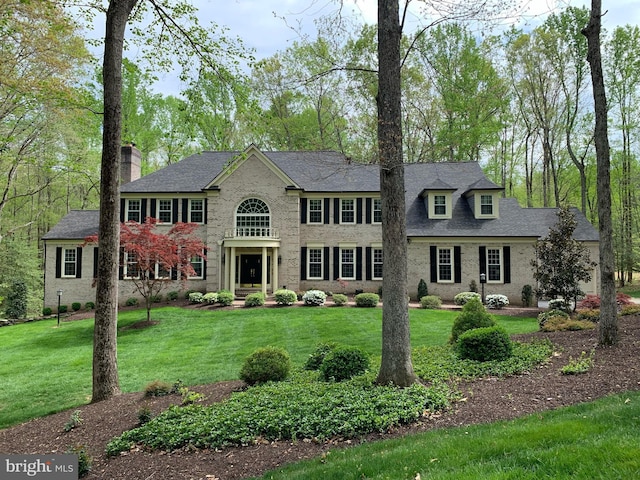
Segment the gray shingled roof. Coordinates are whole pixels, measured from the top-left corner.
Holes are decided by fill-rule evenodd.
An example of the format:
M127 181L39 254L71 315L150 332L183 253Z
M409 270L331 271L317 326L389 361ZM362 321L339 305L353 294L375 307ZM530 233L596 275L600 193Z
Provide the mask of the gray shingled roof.
M522 209L515 199L500 199L499 218L476 220L464 194L472 189L487 190L498 190L502 188L487 179L477 161L456 163L418 163L405 165L405 181L408 236L469 237L479 236L494 237L527 237L536 238L546 236L550 228L557 222L556 209ZM347 162L342 154L331 151L315 151L311 152L262 152L297 185L307 192L334 194L344 192L379 192L379 166L374 164L360 164ZM199 192L205 189L240 152L201 152L120 187L122 193L180 193ZM98 224L97 212L85 212L75 211L70 213L43 238L47 239L82 238L95 232ZM454 204L451 220L429 220L421 193L426 189L445 189L452 190ZM598 233L579 210L574 209L578 223L575 235L576 240L598 241Z
M99 224L99 211L95 210L71 210L68 214L63 217L53 228L42 237L43 240L80 240L97 233Z

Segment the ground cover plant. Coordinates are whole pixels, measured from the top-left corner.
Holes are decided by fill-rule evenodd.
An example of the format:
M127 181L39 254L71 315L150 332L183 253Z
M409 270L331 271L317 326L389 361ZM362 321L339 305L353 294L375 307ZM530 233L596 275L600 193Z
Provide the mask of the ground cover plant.
M180 378L187 386L236 379L244 360L255 349L270 345L286 349L295 365L302 365L319 342L341 342L348 337L350 345L360 348L372 356L379 355L381 340L381 309L297 308L283 310L273 308L222 310L186 309L172 306L154 309L155 324L146 324L144 310L132 310L120 313L118 324L118 358L121 386L124 392L141 392L150 381L161 380L172 383ZM91 394L91 371L93 319L62 322L58 329L55 318L0 328L0 373L4 386L0 391L0 428L86 403ZM412 333L412 344L416 347L442 344L448 339L456 312L412 309L410 313ZM496 320L511 334L537 331L537 321L533 318L496 316Z

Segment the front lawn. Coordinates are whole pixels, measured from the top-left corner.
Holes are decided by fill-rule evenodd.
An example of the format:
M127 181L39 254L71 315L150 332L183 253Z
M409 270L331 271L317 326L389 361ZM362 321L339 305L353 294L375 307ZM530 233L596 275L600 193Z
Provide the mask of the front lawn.
M188 386L237 378L243 360L255 349L269 345L282 347L288 351L294 365L301 366L318 342L340 342L361 348L375 358L380 356L381 340L381 309L314 307L205 310L166 307L153 310L152 317L159 323L144 327L145 312L141 310L124 312L119 315L119 349L118 356L121 386L124 392L140 391L153 380L173 382L179 379ZM58 328L54 319L0 328L0 374L4 387L0 392L0 428L86 403L91 399L92 320L65 322ZM452 322L458 312L442 310L410 310L413 348L444 345L450 336ZM536 318L501 317L496 315L497 322L511 333L524 333L538 330Z

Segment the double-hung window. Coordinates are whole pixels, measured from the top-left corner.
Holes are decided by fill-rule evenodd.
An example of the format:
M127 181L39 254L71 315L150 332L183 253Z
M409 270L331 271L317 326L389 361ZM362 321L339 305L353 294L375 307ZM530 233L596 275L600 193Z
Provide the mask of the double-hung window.
M308 263L307 268L307 279L323 279L323 248L309 248L307 254Z
M437 270L438 276L438 282L453 282L454 278L453 277L453 248L438 248L437 256L438 262L438 266Z
M308 199L308 223L313 224L323 224L323 199Z
M371 251L372 259L371 257L372 267L372 280L381 280L383 276L383 252L382 248L372 248Z
M172 223L173 214L172 213L172 207L173 203L171 199L158 199L158 215L157 217L160 222L165 223Z
M341 208L341 224L355 224L355 203L356 205L355 199L342 199L340 204Z
M125 217L124 217L126 221L132 221L136 222L141 223L142 219L141 206L141 199L128 199L125 204L126 208L126 213Z
M500 248L486 248L487 274L487 282L502 282L502 264L501 260L502 256Z
M204 223L204 199L190 199L189 204L189 222L194 223Z
M194 272L189 278L196 279L200 279L204 278L204 257L196 255L191 258L190 262Z
M340 248L340 278L344 280L355 280L356 276L355 261L355 248Z
M434 215L439 216L447 216L446 205L446 195L433 195L434 211Z
M480 211L481 215L489 215L487 216L493 215L494 211L493 206L493 196L489 194L481 194L480 197Z
M372 220L373 218L373 223L376 224L382 223L382 202L380 198L374 198L372 204L373 213Z
M125 279L136 279L140 277L140 274L137 257L134 253L126 252L125 253L124 271L123 274Z
M65 248L63 251L63 264L62 277L76 277L77 269L77 248Z

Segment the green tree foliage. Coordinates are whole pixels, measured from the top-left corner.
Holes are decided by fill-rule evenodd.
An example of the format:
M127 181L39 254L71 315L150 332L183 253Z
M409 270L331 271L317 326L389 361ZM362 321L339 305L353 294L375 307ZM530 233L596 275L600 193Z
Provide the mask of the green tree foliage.
M534 277L538 284L536 295L540 298L561 298L567 301L574 301L585 294L580 287L580 282L587 282L591 280L591 273L596 264L590 258L588 248L582 243L574 239L573 235L577 224L574 213L568 208L564 207L558 210L558 221L547 236L537 242L536 249L536 259L532 260L531 264L534 268Z

